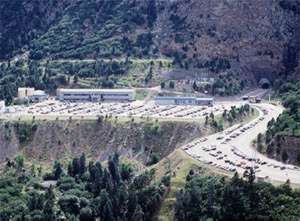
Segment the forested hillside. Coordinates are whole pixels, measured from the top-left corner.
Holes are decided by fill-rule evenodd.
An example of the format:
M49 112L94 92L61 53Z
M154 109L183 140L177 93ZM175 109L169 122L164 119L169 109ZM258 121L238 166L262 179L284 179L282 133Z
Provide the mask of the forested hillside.
M0 58L5 59L23 51L30 51L30 59L91 58L101 58L124 57L129 56L142 58L167 56L172 58L180 68L203 68L210 72L215 73L231 70L248 79L267 77L272 80L280 75L284 75L298 66L299 58L299 10L300 4L298 0L234 1L222 0L202 1L194 0L148 0L144 1L128 0L70 0L58 1L54 0L44 1L15 0L11 1L5 0L0 2L0 30L1 34L0 47Z
M104 167L100 162L87 161L84 154L79 158L75 158L65 167L59 162L55 162L53 168L50 173L45 173L40 166L37 169L33 163L30 170L25 167L26 162L22 156L18 156L15 160L7 161L4 174L0 174L0 221L20 220L51 221L61 220L76 221L92 221L99 220L106 221L129 220L138 221L143 220L148 221L152 220L169 185L169 177L165 177L160 181L154 181L155 170L146 171L139 174L134 170L134 166L120 161L117 154L109 158L108 165Z
M59 1L53 0L48 1L46 0L39 1L19 0L3 0L0 4L0 59L7 59L16 53L20 52L20 49L24 47L24 50L28 50L28 46L33 39L37 38L44 33L63 16L64 9L70 1L68 0L63 0Z
M160 93L166 95L181 95L230 96L237 95L264 82L273 89L273 98L281 101L286 110L276 119L269 122L266 133L259 135L254 143L259 151L282 162L300 165L300 0L0 0L0 100L5 100L6 105L19 104L15 98L18 87L33 87L54 95L57 88L136 88L138 101L142 96L146 101ZM184 122L151 121L150 117L133 118L106 116L93 121L75 120L75 115L63 121L57 119L40 121L34 115L31 120L20 118L16 121L0 121L0 221L152 221L163 215L178 221L300 221L300 191L291 189L289 181L277 187L256 179L253 169L246 170L243 177L231 174L227 166L225 178L209 172L212 167L218 173L217 167L194 160L187 155L181 156L176 153L169 159L171 151L193 139L203 135L222 131L229 125L255 114L248 104L239 108L231 107L230 111L224 111L222 115L207 112L203 121L191 124ZM282 173L288 177L288 168L281 167ZM225 156L216 160L226 160ZM200 173L205 170L208 175Z
M299 219L300 208L299 203L300 198L299 191L295 191L291 189L288 182L279 187L275 187L270 184L262 182L254 183L255 177L253 171L249 170L245 172L243 177L239 177L236 173L229 182L223 178L207 176L200 176L191 171L187 178L187 182L184 190L177 195L177 200L175 208L175 216L176 220L185 221L211 220L222 221L239 221L243 220L268 221L282 221L293 220L295 221Z
M287 109L275 120L271 120L268 124L268 129L264 135L260 134L257 138L257 147L258 151L265 153L270 157L275 158L284 162L289 163L300 165L300 147L299 149L300 140L300 89L299 91L300 86L298 82L291 81L284 83L282 82L278 83L278 87L275 87L276 94L283 102L283 106Z

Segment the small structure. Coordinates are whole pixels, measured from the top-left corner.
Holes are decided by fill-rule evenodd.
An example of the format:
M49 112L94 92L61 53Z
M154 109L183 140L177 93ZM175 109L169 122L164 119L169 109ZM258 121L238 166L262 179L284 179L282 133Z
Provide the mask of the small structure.
M0 113L4 113L5 111L5 101L1 100L3 101L0 101Z
M38 102L40 102L48 98L48 96L44 91L40 90L36 90L33 88L18 88L18 99L21 101Z
M159 96L155 98L155 103L159 105L198 105L209 106L213 106L214 100L213 98L206 98L188 97L167 97Z
M249 96L249 102L252 103L261 103L262 99L256 96Z
M62 101L67 101L65 100L72 101L107 101L105 100L112 101L133 101L135 98L135 90L131 89L57 89L57 98Z
M20 88L18 88L18 99L22 100L28 97L32 96L35 90L34 88L22 87Z
M44 91L40 90L35 90L33 94L27 98L32 102L40 102L47 99L48 97L48 96Z

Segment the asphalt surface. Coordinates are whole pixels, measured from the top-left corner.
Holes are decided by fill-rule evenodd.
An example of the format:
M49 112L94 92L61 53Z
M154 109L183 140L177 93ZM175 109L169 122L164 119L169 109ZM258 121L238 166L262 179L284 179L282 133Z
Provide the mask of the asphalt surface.
M257 118L246 124L238 124L231 127L222 132L204 138L200 138L182 147L188 154L194 158L214 167L228 171L233 172L237 171L239 174L243 174L245 170L250 167L255 169L257 178L262 180L269 181L284 182L288 179L295 184L300 184L300 169L292 165L285 164L269 158L257 152L253 146L253 142L259 133L264 133L267 128L267 124L272 118L276 119L283 110L282 106L277 106L265 103L261 104L251 105L259 111L259 115Z
M134 117L149 117L157 119L168 119L170 120L175 119L190 120L201 119L213 112L215 115L222 114L224 110L230 110L232 105L231 102L218 102L212 107L193 105L195 106L181 105L156 105L154 101L150 101L146 103L142 101L138 101L126 103L114 102L105 103L89 102L78 102L74 103L68 102L62 102L52 99L27 106L9 107L13 110L0 116L0 118L9 119L16 119L19 117L27 117L29 118L35 116L37 119L47 117L76 117L74 116L84 117L95 116L93 117L102 116ZM243 102L234 102L235 106L237 107L243 104Z

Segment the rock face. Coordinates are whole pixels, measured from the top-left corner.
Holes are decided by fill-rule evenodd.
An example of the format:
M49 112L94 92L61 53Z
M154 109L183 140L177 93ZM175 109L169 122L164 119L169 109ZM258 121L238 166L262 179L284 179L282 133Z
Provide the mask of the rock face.
M79 155L84 152L89 157L94 159L105 160L115 152L132 159L136 159L145 164L152 153L158 153L162 157L172 152L175 148L188 142L193 139L210 132L204 128L200 128L199 124L187 123L174 123L170 122L156 123L151 122L145 123L130 123L126 124L122 123L107 121L100 122L92 121L53 121L29 123L12 123L2 122L0 126L0 162L8 158L12 158L19 152L23 152L27 157L46 162L51 162L56 159L62 160Z
M300 0L294 0L184 0L151 0L143 1L129 0L109 1L91 0L87 1L73 0L58 1L54 0L43 1L19 0L2 0L0 4L0 58L9 58L13 52L21 48L31 51L32 58L36 59L48 57L54 58L111 57L121 57L128 54L141 57L158 56L164 55L173 57L180 66L185 67L191 66L199 68L204 68L213 73L229 70L240 73L241 77L257 81L263 77L271 81L282 75L289 75L296 70L299 74L300 28Z

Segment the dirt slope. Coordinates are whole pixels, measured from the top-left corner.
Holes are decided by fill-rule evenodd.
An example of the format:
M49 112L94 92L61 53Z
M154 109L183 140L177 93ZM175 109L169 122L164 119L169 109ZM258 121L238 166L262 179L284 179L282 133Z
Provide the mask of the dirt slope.
M136 159L144 163L148 161L152 152L159 153L163 157L170 153L177 147L187 142L196 137L209 132L209 130L204 128L200 128L200 125L195 123L173 122L163 122L157 123L153 122L133 123L126 124L121 122L103 121L104 122L90 121L44 121L12 123L5 122L1 122L0 127L0 161L4 161L7 157L12 158L17 152L23 152L27 157L48 162L57 159L67 159L72 156L79 155L84 151L88 157L95 159L104 160L110 155L115 152L132 159Z

